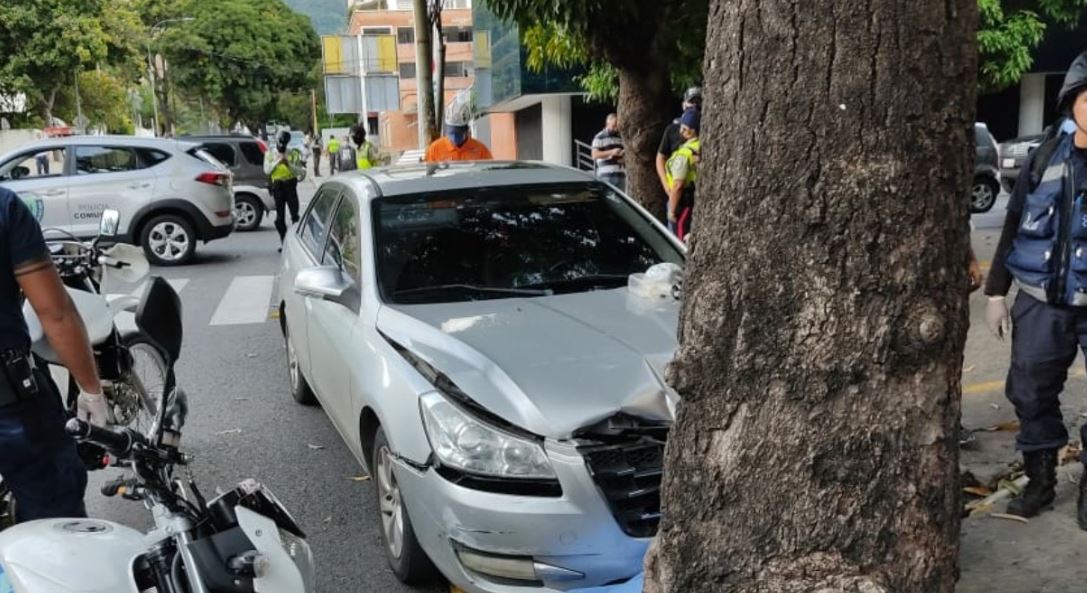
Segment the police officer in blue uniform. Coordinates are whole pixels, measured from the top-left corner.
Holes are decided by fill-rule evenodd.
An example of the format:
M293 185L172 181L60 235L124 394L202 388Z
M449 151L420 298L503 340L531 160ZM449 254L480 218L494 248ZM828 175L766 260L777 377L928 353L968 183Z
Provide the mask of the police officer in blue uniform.
M1058 398L1079 348L1087 351L1087 51L1074 61L1066 76L1058 98L1060 113L1074 122L1073 132L1065 134L1055 125L1038 148L1028 157L1010 200L1005 223L985 291L988 296L987 321L991 330L1002 340L1013 322L1011 362L1006 383L1006 395L1013 404L1021 425L1016 444L1022 454L1029 483L1022 494L1010 503L1007 512L1028 518L1053 506L1059 450L1069 442ZM1078 502L1078 524L1087 531L1087 473L1080 483ZM1005 300L1013 279L1019 290L1009 316ZM1087 425L1081 428L1081 439L1087 444ZM1087 465L1087 451L1082 460Z
M88 477L73 440L64 432L65 412L60 398L49 377L38 369L30 352L30 338L22 311L22 298L26 298L39 318L47 338L82 390L77 400L79 417L98 425L105 425L108 415L86 330L54 267L38 224L28 207L10 190L0 188L0 475L15 497L17 521L45 518L85 516L83 497Z

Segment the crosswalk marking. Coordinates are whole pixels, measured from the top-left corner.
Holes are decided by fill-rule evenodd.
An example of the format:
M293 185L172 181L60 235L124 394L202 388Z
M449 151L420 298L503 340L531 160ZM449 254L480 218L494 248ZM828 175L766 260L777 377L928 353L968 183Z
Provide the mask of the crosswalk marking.
M212 317L210 326L262 323L268 319L268 313L276 276L267 276L240 276L233 279Z
M175 292L179 294L190 281L188 278L166 278L167 283L171 285ZM145 281L132 291L130 294L137 297L141 296L147 285L147 281Z

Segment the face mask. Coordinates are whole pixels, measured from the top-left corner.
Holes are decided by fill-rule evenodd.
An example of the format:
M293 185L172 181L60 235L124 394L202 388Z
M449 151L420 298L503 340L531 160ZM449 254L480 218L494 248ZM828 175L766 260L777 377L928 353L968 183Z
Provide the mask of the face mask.
M467 141L467 137L468 135L466 131L456 130L451 130L448 136L450 140L455 146L460 147Z

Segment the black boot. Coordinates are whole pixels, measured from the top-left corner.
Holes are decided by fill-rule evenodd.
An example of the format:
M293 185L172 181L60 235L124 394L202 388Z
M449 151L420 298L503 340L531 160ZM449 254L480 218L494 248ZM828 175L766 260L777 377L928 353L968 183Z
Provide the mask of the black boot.
M1053 449L1023 453L1024 467L1029 482L1022 494L1010 502L1007 508L1007 513L1027 518L1037 516L1041 511L1051 509L1055 498L1057 460L1059 449Z
M1077 502L1077 515L1078 523L1081 529L1087 531L1087 464L1085 468L1079 484L1079 490Z

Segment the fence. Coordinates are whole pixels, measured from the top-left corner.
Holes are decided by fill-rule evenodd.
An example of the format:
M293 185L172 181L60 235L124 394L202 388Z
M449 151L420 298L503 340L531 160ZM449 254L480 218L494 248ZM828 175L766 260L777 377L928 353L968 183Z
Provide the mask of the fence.
M595 161L592 157L592 149L591 145L579 140L574 140L575 145L576 165L579 169L591 172L595 172Z

